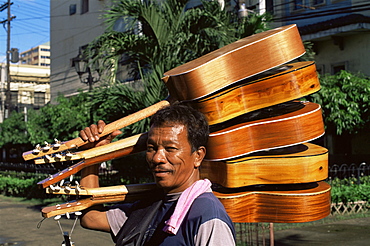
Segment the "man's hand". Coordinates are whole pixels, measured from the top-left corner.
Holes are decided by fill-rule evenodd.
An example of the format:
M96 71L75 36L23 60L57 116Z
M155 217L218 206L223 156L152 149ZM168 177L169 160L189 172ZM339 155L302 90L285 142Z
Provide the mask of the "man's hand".
M99 120L97 125L93 124L89 127L87 127L83 130L80 131L80 137L85 141L87 141L91 142L84 147L89 148L105 145L110 143L117 136L122 133L120 130L116 130L110 134L103 137L99 137L99 134L103 132L105 125L106 125L104 121L100 120Z

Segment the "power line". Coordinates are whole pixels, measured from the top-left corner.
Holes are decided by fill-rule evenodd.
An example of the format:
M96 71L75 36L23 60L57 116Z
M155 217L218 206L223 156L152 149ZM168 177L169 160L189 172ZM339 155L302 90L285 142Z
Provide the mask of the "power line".
M370 8L370 3L368 2L364 4L354 6L350 6L339 8L333 8L325 10L317 11L313 11L313 10L308 13L302 13L296 14L289 16L285 16L277 18L274 18L273 21L290 21L307 19L312 18L321 17L330 15L334 15L346 13L360 12L369 10Z

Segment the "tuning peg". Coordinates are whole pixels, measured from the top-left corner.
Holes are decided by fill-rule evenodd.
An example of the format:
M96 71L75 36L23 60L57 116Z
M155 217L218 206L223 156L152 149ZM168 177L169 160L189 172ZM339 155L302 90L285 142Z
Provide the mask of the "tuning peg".
M74 177L73 175L70 175L70 182L72 182Z
M54 217L54 221L55 219L56 221L61 219L61 215L58 215Z
M55 185L50 185L49 188L53 191L58 191L62 188L57 185L53 186Z
M40 144L37 144L34 150L33 151L34 154L38 154L41 150L41 148Z
M61 159L63 157L60 153L56 153L54 157L58 159Z
M54 178L53 175L50 174L49 176L49 180L52 180Z
M46 151L50 149L51 145L47 142L45 140L44 144L45 142L45 146L43 148L44 151Z
M50 161L52 158L50 155L45 155L44 157Z
M65 155L67 156L65 157L72 157L73 155L74 154L69 151L67 151Z
M76 214L74 215L78 216L82 215L82 212L78 211L74 213Z
M61 188L62 187L65 181L63 178L60 183Z
M65 212L67 213L65 214L68 220L69 218L70 220L70 216L69 212Z
M53 146L53 148L59 148L61 145L61 141L57 140L59 139L54 139L55 143Z

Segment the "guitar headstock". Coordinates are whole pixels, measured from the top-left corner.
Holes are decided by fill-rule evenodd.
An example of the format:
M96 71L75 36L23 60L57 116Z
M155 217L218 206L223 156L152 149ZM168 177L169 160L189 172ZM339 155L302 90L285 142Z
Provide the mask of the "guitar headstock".
M95 164L97 163L92 162L86 162L83 160L79 162L70 166L67 168L59 172L49 176L49 177L37 183L41 188L44 188L49 187L49 186L59 182L66 178L67 178L81 170L85 167Z
M69 150L66 151L58 152L57 153L47 154L34 160L34 163L37 164L48 164L52 163L61 162L71 161L83 159L83 155L80 154L84 152L72 152Z
M54 143L49 143L45 141L44 144L46 145L42 146L40 144L36 145L36 146L33 150L25 152L22 154L24 160L30 160L40 158L44 156L55 156L55 154L60 153L64 151L71 150L83 145L88 141L84 142L81 138L77 138L69 141L63 142L62 142L56 139L54 139Z
M85 160L90 159L97 159L101 162L121 157L127 155L145 150L146 147L147 133L145 133L136 135L123 139L101 146L73 153L68 150L66 151L62 150L62 145L58 150L60 151L55 150L52 152L51 150L47 151L42 151L43 155L38 158L34 160L35 164L47 164L51 163L67 161L85 159Z
M94 205L109 203L120 202L125 200L125 195L120 195L122 196L110 196L102 198L96 199L92 197L79 200L72 201L65 203L47 207L43 208L41 212L43 217L48 218L59 215L81 211L90 207Z

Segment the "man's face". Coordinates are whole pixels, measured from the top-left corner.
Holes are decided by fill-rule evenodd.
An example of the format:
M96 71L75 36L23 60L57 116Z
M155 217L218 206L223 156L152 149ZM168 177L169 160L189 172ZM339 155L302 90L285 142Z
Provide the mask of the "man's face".
M199 167L205 154L205 148L203 147L192 153L190 144L187 137L187 130L185 126L180 124L172 124L160 127L152 126L149 132L147 146L146 158L157 184L164 189L165 193L174 193L183 191L199 179L199 173L196 167Z

